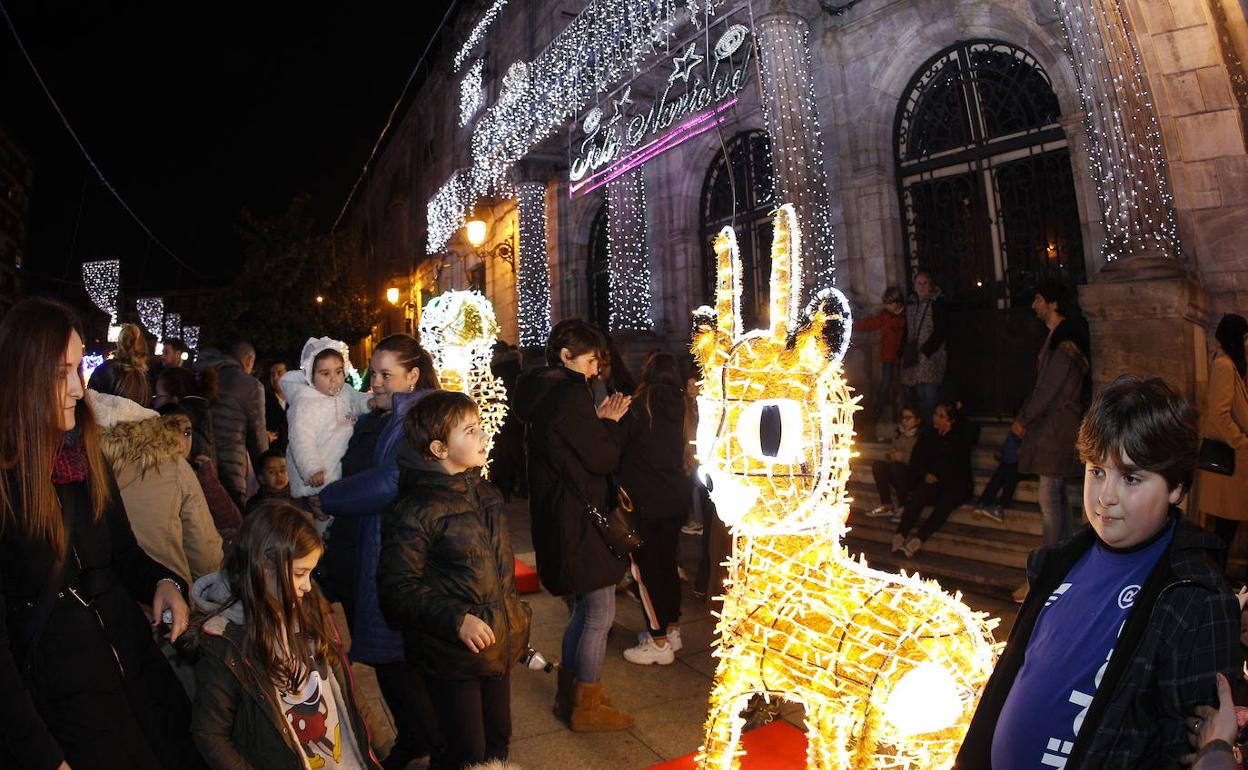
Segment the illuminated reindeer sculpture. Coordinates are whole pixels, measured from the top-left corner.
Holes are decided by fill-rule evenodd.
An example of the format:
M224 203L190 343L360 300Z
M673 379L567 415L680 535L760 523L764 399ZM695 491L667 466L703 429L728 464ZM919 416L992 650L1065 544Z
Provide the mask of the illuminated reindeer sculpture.
M808 740L807 769L910 769L951 767L996 654L989 622L931 581L878 571L850 558L841 541L849 506L846 488L852 451L852 416L857 407L844 378L841 361L848 344L851 323L848 302L838 290L825 290L804 313L796 309L800 283L800 238L793 209L787 204L775 214L770 291L770 328L746 333L740 327L739 289L741 270L734 231L725 227L714 243L718 261L716 307L696 310L693 349L703 371L696 446L702 472L721 518L730 526L734 541L718 628L717 667L699 769L728 770L739 767L742 712L754 694L804 703Z

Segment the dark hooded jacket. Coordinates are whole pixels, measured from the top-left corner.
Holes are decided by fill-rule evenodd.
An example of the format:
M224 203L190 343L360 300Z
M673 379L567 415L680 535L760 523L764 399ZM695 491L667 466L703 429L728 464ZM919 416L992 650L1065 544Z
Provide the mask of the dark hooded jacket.
M618 477L620 485L628 494L634 506L634 514L640 520L650 521L684 519L692 503L691 481L684 469L684 452L686 444L684 433L685 395L676 387L658 386L650 389L649 414L640 401L636 401L620 423L624 444Z
M1065 766L1067 770L1140 770L1146 768L1179 768L1179 757L1191 752L1183 722L1199 705L1217 705L1215 674L1222 671L1235 684L1243 661L1239 645L1240 611L1234 594L1213 565L1219 563L1224 546L1215 536L1182 519L1177 508L1170 515L1176 529L1173 540L1141 588L1116 645ZM1030 591L1019 612L1006 647L984 691L955 765L958 770L986 770L991 767L991 749L998 718L1022 665L1030 638L1047 599L1097 539L1092 528L1085 528L1060 544L1032 552L1028 567Z
M399 495L382 517L382 547L377 579L382 610L392 625L403 630L407 660L425 674L442 680L503 676L528 646L531 610L516 592L513 553L500 491L481 479L478 468L452 475L405 443L399 454L400 481ZM495 643L474 654L458 639L459 624L468 613L488 623L495 636Z
M196 370L216 368L219 381L219 395L211 404L217 464L222 483L241 508L245 503L248 460L255 466L261 453L268 450L263 387L257 379L244 372L238 360L215 349L204 349L198 355L195 364Z
M191 728L193 739L214 770L307 770L303 749L296 743L270 680L263 673L259 663L244 653L246 617L242 605L232 601L229 585L221 572L203 576L194 586L194 599L197 610L211 615L198 630L189 632L189 645L200 653L195 667L196 685L195 705ZM344 656L324 661L340 710L348 712L351 736L366 769L382 770L371 752L367 730L359 711L349 664ZM318 591L303 600L324 602Z
M1021 472L1048 476L1071 477L1080 475L1083 467L1075 449L1078 430L1090 392L1090 362L1088 324L1082 317L1074 316L1065 319L1051 332L1038 356L1036 383L1017 418L1026 430L1025 439L1019 451Z
M617 583L623 577L627 562L612 555L585 511L589 503L606 512L614 502L615 493L610 478L619 464L622 444L620 426L614 421L598 418L587 381L578 373L560 365L527 371L518 381L512 408L526 425L525 444L526 448L531 528L539 578L547 590L556 595L581 594Z
M187 739L190 704L168 663L154 643L150 626L137 602L150 603L159 580L177 576L145 554L136 541L115 484L112 489L112 501L99 521L91 521L88 483L76 482L57 486L64 510L74 510L73 553L38 645L26 651L30 623L54 563L52 550L43 542L29 537L20 526L5 524L0 539L0 768L19 770L54 770L65 760L76 770L175 770L204 766ZM90 603L88 608L65 588L71 586Z

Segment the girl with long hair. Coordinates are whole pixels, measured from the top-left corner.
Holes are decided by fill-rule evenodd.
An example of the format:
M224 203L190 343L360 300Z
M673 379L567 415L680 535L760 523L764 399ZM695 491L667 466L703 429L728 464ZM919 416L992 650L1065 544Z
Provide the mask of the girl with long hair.
M246 520L222 571L206 575L195 582L193 593L197 612L190 637L201 653L196 668L196 693L191 735L213 769L228 770L246 767L274 770L303 770L309 766L350 770L379 770L356 702L350 671L326 601L310 578L325 546L310 517L289 501L273 500L258 508Z
M633 514L642 543L633 555L631 568L649 629L639 634L637 646L624 650L625 660L638 665L670 665L682 644L678 625L681 603L681 589L678 568L680 531L692 502L690 479L684 469L684 431L685 403L681 370L676 358L658 349L647 356L630 411L621 422L624 441L619 473L620 486L630 495L634 508Z
M151 627L137 603L150 601L156 622L167 622L171 641L185 630L189 615L181 581L172 571L151 559L137 544L111 472L101 450L99 431L85 393L81 364L83 349L81 328L73 311L58 302L29 298L11 309L0 324L0 355L7 364L0 372L0 535L0 595L4 596L0 621L0 766L28 770L174 769L203 767L200 758L187 740L190 708L183 690L154 641Z

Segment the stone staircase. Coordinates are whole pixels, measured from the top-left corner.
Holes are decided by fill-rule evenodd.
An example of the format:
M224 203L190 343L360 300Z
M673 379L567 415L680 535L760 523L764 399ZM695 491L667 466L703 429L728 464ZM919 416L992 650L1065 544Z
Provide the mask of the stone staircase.
M1004 523L973 515L970 502L956 509L942 528L925 543L923 548L912 560L889 550L896 525L887 518L868 519L864 513L879 504L871 472L872 461L884 459L890 444L870 441L868 436L857 440L848 492L853 499L846 543L852 553L862 553L871 564L890 571L904 570L937 580L949 590L960 589L1007 599L1012 591L1025 582L1027 554L1042 544L1042 519L1037 503L1038 483L1034 477L1024 477L1019 484L1012 507L1007 509ZM972 455L976 496L980 493L997 467L997 454L1008 429L1006 424L989 423L981 426L980 440Z

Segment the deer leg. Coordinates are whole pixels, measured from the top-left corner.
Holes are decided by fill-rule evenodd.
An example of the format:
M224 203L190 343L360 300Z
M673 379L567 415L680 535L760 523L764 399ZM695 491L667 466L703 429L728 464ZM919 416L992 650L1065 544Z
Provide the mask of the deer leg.
M744 720L741 715L756 689L752 676L748 673L756 670L757 664L728 654L719 661L710 700L712 704L708 714L704 746L697 756L697 770L739 770L741 757L740 742Z

